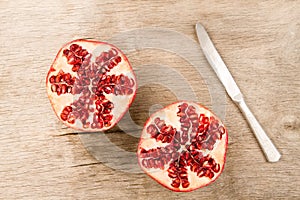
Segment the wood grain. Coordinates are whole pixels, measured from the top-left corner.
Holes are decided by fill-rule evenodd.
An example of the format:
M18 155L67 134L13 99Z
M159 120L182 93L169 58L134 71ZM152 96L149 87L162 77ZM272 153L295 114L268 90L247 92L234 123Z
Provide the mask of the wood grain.
M300 58L299 54L300 42L299 27L300 11L300 1L296 0L264 1L222 1L218 0L210 1L177 1L173 0L161 1L71 1L65 0L47 1L1 1L0 2L0 16L1 20L0 39L1 68L0 75L0 199L176 199L300 199L300 156L299 152L300 140L300 78ZM46 94L45 85L46 74L59 48L66 42L75 38L92 38L107 41L114 35L131 30L148 28L165 29L180 33L196 41L194 26L199 20L204 25L244 94L250 107L282 154L282 160L277 163L267 163L251 131L236 106L225 95L219 96L224 100L225 114L224 122L229 129L229 142L226 166L224 172L216 182L209 186L190 193L174 193L162 187L140 171L133 173L115 169L94 158L94 149L86 149L81 140L83 133L78 134L62 125L53 113ZM211 97L205 81L210 76L202 77L195 73L195 68L182 57L162 49L136 49L127 54L136 72L144 78L154 79L150 65L159 64L168 66L181 74L193 88L199 101L212 109ZM180 82L170 81L169 85L149 84L139 88L136 100L129 112L138 128L133 129L130 136L118 127L106 134L109 141L125 151L134 153L138 142L139 129L147 118L154 104L166 105L178 99L171 89L183 86ZM178 41L174 46L180 48L182 44ZM116 159L125 160L121 157Z

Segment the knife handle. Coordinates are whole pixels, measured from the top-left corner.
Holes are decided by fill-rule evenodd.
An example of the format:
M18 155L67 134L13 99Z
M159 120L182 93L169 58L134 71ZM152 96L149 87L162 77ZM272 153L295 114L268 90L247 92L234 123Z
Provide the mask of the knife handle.
M246 118L250 126L254 133L254 134L258 141L266 157L269 162L278 162L281 156L279 152L274 145L261 126L257 120L248 107L243 99L239 101L238 100L237 104L240 109Z

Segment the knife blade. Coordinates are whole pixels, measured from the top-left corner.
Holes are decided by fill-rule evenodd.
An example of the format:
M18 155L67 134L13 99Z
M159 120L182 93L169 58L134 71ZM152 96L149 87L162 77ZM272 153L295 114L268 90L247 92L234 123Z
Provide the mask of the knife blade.
M237 105L246 119L249 124L261 147L266 157L269 162L276 162L280 160L281 155L263 129L257 120L248 107L245 102L242 94L239 88L233 78L227 67L220 56L215 47L204 27L200 23L196 23L196 31L199 42L205 56L211 66L219 79L224 86L228 94L231 98Z

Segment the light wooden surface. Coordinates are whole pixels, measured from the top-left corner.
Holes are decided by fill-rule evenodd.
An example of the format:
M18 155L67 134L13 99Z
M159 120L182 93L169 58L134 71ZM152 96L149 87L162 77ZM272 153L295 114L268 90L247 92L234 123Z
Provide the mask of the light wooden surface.
M0 134L0 199L300 199L300 156L299 152L300 140L300 58L299 54L300 42L299 27L300 11L300 1L295 0L277 1L218 1L174 1L81 1L73 0L39 1L6 1L0 0L1 27L0 32ZM267 163L253 135L238 109L227 97L223 96L226 115L224 121L229 131L229 142L226 166L224 172L216 182L204 188L188 193L174 193L162 187L143 173L132 173L114 169L93 157L93 152L87 150L76 133L62 125L53 113L46 94L45 85L46 74L59 48L65 43L75 38L93 38L106 41L116 34L126 31L145 28L162 28L183 34L196 41L194 26L197 21L201 21L206 28L245 96L248 104L282 154L282 159L277 163ZM212 107L210 95L204 80L185 59L171 52L154 49L138 49L127 54L140 79L152 71L150 66L146 69L145 65L158 64L167 65L181 73L193 87L200 102L210 108ZM157 84L149 84L139 88L136 99L130 111L131 116L136 124L142 126L154 104L166 105L175 101L176 97L168 87ZM129 152L135 152L139 139L128 135L116 128L107 134L112 143ZM133 135L139 135L139 129L132 130ZM180 87L181 83L175 81L175 87ZM179 41L175 46L180 47Z

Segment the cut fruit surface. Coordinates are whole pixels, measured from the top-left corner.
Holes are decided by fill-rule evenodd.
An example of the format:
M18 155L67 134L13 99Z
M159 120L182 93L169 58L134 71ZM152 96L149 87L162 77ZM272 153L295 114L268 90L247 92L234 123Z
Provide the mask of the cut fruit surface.
M46 82L47 93L54 111L60 120L69 127L85 131L103 131L112 128L122 117L128 109L132 102L135 96L137 87L135 75L129 62L125 55L116 47L110 44L102 42L90 40L79 39L70 42L63 46L58 53L47 75Z
M214 114L204 107L196 103L190 102L182 101L170 105L162 109L150 116L143 129L138 147L138 161L141 167L149 176L168 189L179 192L184 192L191 191L209 184L215 180L221 173L224 167L227 145L228 135L225 127L220 120Z

